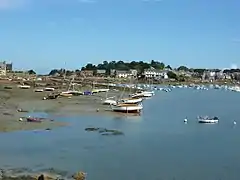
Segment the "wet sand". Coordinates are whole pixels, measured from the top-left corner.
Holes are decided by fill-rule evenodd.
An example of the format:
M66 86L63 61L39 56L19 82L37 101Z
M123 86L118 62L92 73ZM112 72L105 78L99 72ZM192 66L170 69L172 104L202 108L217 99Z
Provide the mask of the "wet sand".
M60 116L79 115L94 114L98 113L100 115L113 114L109 106L101 104L106 97L106 93L100 93L90 96L72 96L71 98L65 97L60 97L56 99L50 100L43 100L43 97L45 97L51 92L34 92L34 89L20 89L15 85L11 85L12 89L5 89L3 84L0 87L0 113L1 117L0 122L0 132L6 132L22 130L47 129L51 129L55 127L67 126L67 123L59 122L56 120L52 121L46 120L40 123L34 123L23 121L19 121L20 118L28 116L28 113L40 112L44 112L55 115ZM112 91L108 93L108 97L117 96L121 94L119 91ZM18 109L21 109L28 112L18 112Z

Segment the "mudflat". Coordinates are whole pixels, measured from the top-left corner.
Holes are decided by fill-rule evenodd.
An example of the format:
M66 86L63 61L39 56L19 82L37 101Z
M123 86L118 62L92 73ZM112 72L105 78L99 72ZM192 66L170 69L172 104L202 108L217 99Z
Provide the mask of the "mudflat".
M28 122L23 117L27 117L29 113L36 112L44 112L55 115L62 116L76 115L89 114L94 114L96 113L101 114L105 114L112 113L110 107L102 104L103 101L106 97L106 93L99 93L94 95L88 96L80 96L64 97L60 97L56 99L43 100L43 97L46 97L50 92L35 92L33 88L27 89L21 89L16 86L18 85L12 85L8 88L2 84L0 86L0 132L5 132L22 130L45 129L50 129L56 127L66 126L68 123L59 122L56 120L52 121L48 120L45 120L40 123ZM107 95L112 96L119 96L120 93L116 91L117 92L111 92ZM19 109L21 110L19 113Z

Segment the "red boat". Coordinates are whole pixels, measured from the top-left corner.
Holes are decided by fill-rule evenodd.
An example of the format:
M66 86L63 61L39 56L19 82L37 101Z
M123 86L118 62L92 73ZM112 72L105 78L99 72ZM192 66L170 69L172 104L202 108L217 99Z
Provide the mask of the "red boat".
M40 118L28 117L27 120L29 122L42 122Z

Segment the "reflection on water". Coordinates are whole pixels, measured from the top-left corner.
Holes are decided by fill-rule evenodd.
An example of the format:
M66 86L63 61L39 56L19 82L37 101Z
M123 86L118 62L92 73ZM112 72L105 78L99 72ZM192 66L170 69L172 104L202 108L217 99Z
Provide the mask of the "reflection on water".
M117 117L107 116L57 117L53 118L61 121L66 120L70 122L71 126L47 131L40 130L35 133L31 131L19 132L0 134L1 147L0 150L0 166L4 167L24 167L32 169L47 169L53 167L71 173L82 170L88 173L88 179L95 180L103 179L108 180L136 179L141 180L152 179L150 180L159 179L170 180L174 179L185 180L211 180L215 179L230 180L240 179L240 175L239 171L240 165L240 156L238 155L240 151L240 133L238 124L233 127L233 121L240 121L239 116L239 106L240 98L239 94L213 90L205 91L197 91L177 89L170 93L158 92L156 96L144 102L144 110L141 116L120 116L116 114ZM85 128L90 126L121 130L125 136L103 136L98 133L90 133L85 131ZM206 125L197 123L196 118L199 115L219 116L220 120L219 124ZM183 121L186 116L189 119L187 125Z

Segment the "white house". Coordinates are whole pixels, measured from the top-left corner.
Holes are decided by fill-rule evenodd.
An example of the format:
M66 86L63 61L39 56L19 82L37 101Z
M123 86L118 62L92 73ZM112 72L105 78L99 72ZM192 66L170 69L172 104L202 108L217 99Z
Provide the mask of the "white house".
M156 79L160 78L163 79L161 78L165 79L168 79L168 75L166 74L170 71L168 70L157 70L153 68L148 68L150 69L145 69L143 73L143 75L147 78L152 78Z
M132 72L128 71L120 70L116 70L116 77L119 78L126 78L133 75L130 73Z

